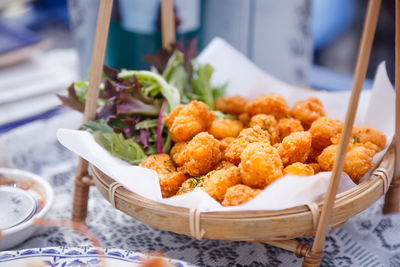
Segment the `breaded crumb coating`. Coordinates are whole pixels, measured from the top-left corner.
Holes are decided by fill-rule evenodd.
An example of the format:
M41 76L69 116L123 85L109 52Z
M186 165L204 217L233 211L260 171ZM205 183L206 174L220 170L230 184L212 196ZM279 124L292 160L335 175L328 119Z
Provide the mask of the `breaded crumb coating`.
M293 118L284 118L280 120L279 120L277 125L280 137L280 141L282 141L285 137L294 132L299 132L304 131L304 129L300 121Z
M375 154L375 150L372 150L364 146L356 146L347 153L344 166L344 170L357 185L360 180L369 170L374 165L373 161L373 157Z
M238 184L227 189L224 199L222 203L223 206L233 206L240 205L252 199L258 195L261 191L260 189L254 189L245 185L241 184Z
M295 132L291 134L284 138L282 142L278 148L278 152L281 158L284 165L288 165L293 163L298 162L304 163L307 159L311 149L311 145L312 137L309 132L304 131L302 132Z
M191 192L197 187L201 187L204 181L204 176L202 177L198 177L190 178L183 182L176 195L180 195Z
M209 172L204 178L204 181L200 187L203 190L219 202L223 201L226 191L230 187L231 187L240 183L240 179L238 175L238 167L234 166L227 169L222 169Z
M244 127L248 127L248 126L250 122L251 117L250 116L248 113L242 113L238 116L238 120L241 121Z
M179 142L189 141L192 137L201 132L207 131L215 117L214 113L208 110L208 107L205 103L194 100L188 104L184 105L180 105L174 108L171 112L168 117L164 119L164 123L168 126L171 133L172 140L176 143Z
M321 169L320 165L316 162L311 162L313 163L308 163L309 166L313 168L314 172L314 174L315 174L319 173Z
M227 137L223 139L220 142L220 149L223 154L224 154L225 151L229 145L230 144L236 139L233 137Z
M314 171L313 167L307 164L296 162L284 168L284 174L288 174L302 176L309 176L314 175Z
M378 152L383 150L385 148L386 144L386 138L384 134L378 130L374 128L370 128L361 126L355 126L352 131L353 141L355 143L365 143L370 142L374 144L378 147Z
M357 145L350 144L346 156L343 170L346 172L355 183L358 183L364 174L374 165L372 161L374 156L376 152L376 146L369 142L368 141L367 145L361 144L355 144ZM335 144L331 145L324 149L318 158L318 163L323 171L332 171L335 160L338 147L339 145Z
M306 100L303 100L296 102L292 110L291 111L291 115L302 123L305 129L308 129L314 121L318 119L320 117L326 116L326 112L325 111L322 103L318 98L314 97L311 97Z
M339 120L335 120L325 117L320 117L312 123L311 127L310 127L309 131L312 135L312 146L316 151L321 150L328 146L332 144L331 139L341 132L344 123Z
M151 169L157 172L159 179L162 195L164 197L170 197L174 195L178 190L181 185L188 177L188 176L181 172L177 172L169 155L165 154L160 154L156 155L152 155L143 160L140 165L142 167Z
M258 114L254 116L253 116L250 121L249 127L253 127L257 125L263 130L267 130L270 135L271 140L271 144L274 144L280 141L279 135L279 131L277 127L277 122L274 116L270 115L262 114Z
M239 95L236 95L232 96L223 96L219 98L215 101L214 106L216 110L219 110L227 114L236 115L240 115L240 114L245 112L248 102L247 98L244 97Z
M283 118L288 117L290 110L288 106L284 97L280 95L270 94L266 94L268 95L263 95L256 98L248 104L247 109L247 113L252 116L259 114L263 114L272 115L278 120Z
M228 161L223 160L221 161L215 166L215 170L226 169L231 168L229 167L233 167L236 166L232 163Z
M224 158L225 159L235 164L236 165L240 163L240 157L243 151L248 144L255 142L263 142L270 143L270 136L268 132L263 130L258 126L251 128L247 128L241 131L236 139L231 143L230 143L225 151Z
M174 163L178 166L184 165L183 164L184 162L182 157L182 153L181 153L186 147L188 142L181 142L174 144L170 151L170 155Z
M250 144L246 147L241 155L241 161L239 165L240 176L243 184L247 185L254 188L263 188L271 183L283 175L283 165L280 157L276 149L267 143L261 142L256 142Z
M181 152L182 162L183 164L177 170L187 173L191 176L199 176L208 173L221 159L222 155L220 149L220 142L211 135L205 132L203 132L198 134L186 145L185 149Z
M238 120L224 119L215 119L212 123L208 131L211 134L216 138L220 140L225 138L228 137L237 137L240 132L243 128L243 124L239 121Z

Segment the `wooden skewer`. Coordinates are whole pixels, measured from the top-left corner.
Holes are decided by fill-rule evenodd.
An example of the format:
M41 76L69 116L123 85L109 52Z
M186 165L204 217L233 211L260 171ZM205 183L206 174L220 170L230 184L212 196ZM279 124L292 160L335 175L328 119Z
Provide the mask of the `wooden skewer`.
M91 66L89 77L89 82L88 93L86 99L83 122L86 122L90 120L94 120L96 115L97 103L98 98L103 66L108 34L112 8L113 4L113 0L101 0L100 3L97 21L96 31L92 55ZM84 179L88 174L88 162L81 157L79 160L77 172L75 176L75 187L72 214L72 221L80 222L86 220L87 210L87 205L89 188L89 184Z
M175 42L175 28L174 11L173 0L162 0L161 3L161 17L162 39L162 45L164 49L169 50L171 49L171 44Z
M328 190L326 194L323 207L316 234L311 251L305 257L303 264L303 266L319 266L322 256L322 252L332 213L333 206L336 196L343 168L347 150L352 129L358 105L359 98L362 88L363 82L365 78L371 50L376 28L381 2L381 0L370 0L368 6L356 65L355 70L352 92L340 141L332 173Z
M396 105L395 114L395 139L394 137L395 145L395 163L392 183L385 197L385 202L383 208L383 214L396 213L400 211L400 72L400 7L400 0L396 0L395 31L395 80L396 96L395 101Z

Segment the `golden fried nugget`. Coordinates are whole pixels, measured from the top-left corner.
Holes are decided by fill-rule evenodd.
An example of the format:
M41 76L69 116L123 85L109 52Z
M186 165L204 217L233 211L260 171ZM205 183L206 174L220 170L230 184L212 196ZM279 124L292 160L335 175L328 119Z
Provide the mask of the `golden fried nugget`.
M343 169L350 177L357 184L362 177L373 165L372 159L376 152L375 147L369 148L363 145L352 145L350 144L347 152ZM335 144L329 146L324 149L318 158L318 163L323 171L332 171L335 160L338 147L339 145Z
M295 132L291 134L284 138L281 144L278 148L278 152L281 158L284 165L289 165L293 163L298 162L304 163L307 159L311 149L312 135L308 132L304 131L302 132Z
M248 101L245 97L239 95L236 95L232 96L223 96L219 98L215 101L214 106L216 110L219 110L227 114L236 115L238 115L245 112Z
M205 175L204 183L199 187L219 202L223 201L227 188L231 187L240 183L240 179L238 175L238 167L234 166L227 169L223 169L212 171Z
M314 121L318 119L320 117L326 116L326 112L325 111L322 103L318 98L314 97L311 97L306 100L303 100L296 102L292 110L291 111L291 115L302 123L305 129L308 129Z
M369 149L364 146L356 146L347 153L344 165L344 170L357 185L360 180L369 170L374 165L373 161L373 157L375 154L375 150Z
M162 195L164 197L170 197L174 195L178 190L181 185L188 177L188 176L181 172L177 172L175 166L174 166L170 156L166 154L160 154L156 155L152 155L143 160L139 166L151 169L157 172L161 189Z
M235 165L232 163L228 161L223 160L221 161L215 166L215 170L225 169L229 169L228 168L236 166L237 165Z
M374 128L369 128L361 126L355 126L352 131L353 141L355 143L367 143L368 141L374 144L378 147L378 152L381 151L385 148L386 144L386 137L383 133L378 130Z
M314 174L315 174L319 173L321 169L320 165L316 162L311 162L313 163L309 163L308 165L313 168L314 172Z
M164 123L168 126L171 133L172 140L176 143L179 142L189 141L192 137L199 133L203 131L207 131L215 117L214 113L208 110L208 106L204 103L194 100L190 103L185 105L180 105L174 108L167 118L164 119Z
M311 127L310 127L309 131L312 135L312 147L318 151L323 149L328 146L332 144L331 138L334 137L341 132L344 123L339 120L335 120L325 117L320 117L312 123Z
M223 154L227 148L235 139L234 137L227 137L223 139L220 142L220 149Z
M273 144L279 142L279 132L277 126L277 122L274 116L272 115L260 114L254 115L251 119L249 126L253 127L257 125L261 127L262 129L267 131L270 135L271 140L271 144Z
M216 138L220 140L223 139L227 137L237 137L239 133L243 128L243 124L239 121L238 120L222 119L216 119L212 122L211 126L208 131L211 134Z
M250 120L250 115L247 113L243 113L238 116L238 120L241 121L244 127L248 127Z
M270 143L270 136L268 132L263 130L258 126L251 128L247 128L242 130L237 138L230 144L228 146L224 154L224 159L228 160L236 165L240 163L241 159L240 158L241 154L248 144L255 142L261 142Z
M224 206L233 206L240 205L252 199L258 195L262 190L258 189L254 189L248 186L242 184L238 184L227 189L222 204Z
M184 163L181 154L182 156L182 151L185 149L188 142L180 142L175 144L174 145L170 151L170 155L173 161L177 166L181 166Z
M190 178L183 182L176 195L181 195L185 193L188 193L192 191L197 187L201 187L204 181L204 176L202 177L198 177Z
M220 149L220 142L211 135L205 132L201 132L194 137L187 145L181 153L182 161L183 162L182 166L177 169L192 176L197 176L205 174L212 170L215 165L221 160L222 155Z
M280 137L280 141L281 140L290 134L294 132L299 132L304 131L304 129L300 121L296 119L292 118L284 118L280 120L279 121L277 125Z
M254 188L263 188L271 183L283 175L283 165L280 157L276 149L267 143L261 142L256 142L250 144L246 147L241 155L241 161L239 165L240 176L243 184L247 185Z
M307 164L296 162L284 168L283 172L286 174L302 176L309 176L314 175L314 171L313 167Z
M288 117L290 110L288 106L284 97L280 95L270 94L260 96L256 98L248 104L247 109L247 113L252 116L259 114L263 114L272 115L278 120L283 118Z

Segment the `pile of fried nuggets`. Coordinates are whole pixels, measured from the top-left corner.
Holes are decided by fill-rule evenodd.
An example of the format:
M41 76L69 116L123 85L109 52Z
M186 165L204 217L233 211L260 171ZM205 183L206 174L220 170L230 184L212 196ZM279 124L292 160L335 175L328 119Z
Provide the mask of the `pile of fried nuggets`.
M198 187L225 206L239 205L253 198L272 182L286 174L302 176L310 176L322 171L332 171L343 125L341 121L328 118L320 100L314 97L297 102L291 110L283 96L271 94L258 97L251 101L241 96L223 96L216 101L215 109L231 115L232 119L218 119L213 111L209 110L206 104L196 101L175 107L164 122L169 128L175 144L171 150L170 155L166 154L153 155L143 160L140 166L155 170L158 174L163 198L190 192ZM386 146L386 136L376 129L356 126L353 130L344 166L344 170L356 184L373 165L373 156Z

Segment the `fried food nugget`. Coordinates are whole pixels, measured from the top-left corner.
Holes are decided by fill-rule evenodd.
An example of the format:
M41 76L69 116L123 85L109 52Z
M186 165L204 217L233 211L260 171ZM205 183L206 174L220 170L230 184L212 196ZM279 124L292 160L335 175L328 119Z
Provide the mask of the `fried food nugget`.
M291 134L284 138L282 142L278 148L278 152L281 158L284 165L289 165L293 163L298 162L304 163L307 159L311 149L312 136L309 132L303 131L301 132L295 132Z
M240 157L244 149L251 143L257 142L261 142L270 143L270 136L268 132L263 130L258 126L254 126L256 127L243 129L239 134L239 136L230 144L228 146L224 154L224 159L228 160L236 165L240 163L241 160Z
M258 195L262 190L258 189L254 189L248 186L242 184L238 184L227 189L222 204L224 206L233 206L240 205L252 199Z
M304 129L300 121L296 119L292 118L284 118L280 120L279 120L277 125L279 133L280 138L281 140L290 134L294 132L299 132L304 131Z
M326 112L325 111L322 103L318 98L314 97L310 97L310 98L296 102L292 110L291 111L291 115L302 123L305 129L308 129L312 123L316 120L321 117L326 116Z
M201 187L203 184L204 180L204 176L202 177L196 177L190 178L183 182L176 195L181 195L185 193L188 193L192 191L197 187Z
M313 163L308 163L308 165L312 167L314 171L314 175L315 174L319 173L321 169L320 165L316 162L311 162Z
M221 161L215 166L215 170L225 169L229 169L228 168L236 166L237 165L235 165L232 163L228 161L223 160Z
M192 137L201 132L207 131L215 117L214 113L208 110L208 106L204 103L194 100L188 104L184 105L180 105L174 108L171 112L168 117L164 119L164 123L168 126L171 133L172 140L176 143L180 142L189 141Z
M219 202L223 201L227 188L231 187L240 183L240 178L238 174L238 167L234 166L227 169L223 169L212 171L205 176L204 181L200 187L203 190Z
M248 127L248 126L250 122L251 117L250 116L248 113L243 113L238 116L238 120L241 121L244 127Z
M332 144L331 138L334 137L341 132L343 126L343 122L326 117L320 117L311 124L309 131L312 135L312 146L316 151L321 150L321 151L326 147Z
M280 157L276 149L267 143L261 142L256 142L250 144L246 147L241 155L241 161L239 165L240 176L243 184L255 188L263 188L271 183L283 175L283 165Z
M369 145L373 143L371 143L366 145L349 145L345 160L343 171L347 173L353 181L357 184L364 174L368 172L370 168L374 165L372 161L374 156L376 152L376 147ZM321 154L318 158L318 163L323 171L332 171L335 160L338 147L339 145L335 144L329 146L323 150Z
M237 137L239 133L243 128L243 124L239 121L238 120L224 119L215 119L212 123L208 131L211 134L216 138L220 140L225 138L228 137Z
M374 128L370 128L361 126L355 126L352 131L353 141L355 143L365 143L370 142L374 144L378 147L378 152L383 150L385 148L386 144L386 137L383 133L378 130Z
M277 127L277 122L274 116L272 115L260 114L254 115L251 119L249 126L253 127L257 125L261 127L261 129L268 131L270 135L271 140L271 144L274 144L280 141L279 138L279 131Z
M284 168L283 172L285 173L283 174L288 174L302 176L309 176L314 175L314 171L313 167L307 164L296 162Z
M178 166L184 165L183 164L184 162L182 157L182 153L186 147L188 142L181 142L174 144L175 145L171 148L170 155L174 163Z
M278 120L283 118L288 117L290 110L288 106L284 97L280 95L270 94L260 96L256 98L248 104L247 109L247 113L252 116L259 114L263 114L272 115Z
M182 161L183 164L177 170L187 173L191 176L197 176L202 175L207 173L221 160L222 154L220 150L220 142L207 132L202 132L198 134L189 142L181 153Z
M159 154L157 155L152 155L143 160L140 164L141 167L148 168L153 170L157 172L159 179L162 195L164 197L170 197L174 195L178 190L182 183L189 177L185 174L181 172L177 172L175 166L174 166L170 156L166 154Z
M244 97L239 95L235 95L233 96L223 96L217 99L214 104L214 108L223 112L227 114L236 115L240 115L240 114L245 112L248 102L247 98Z
M220 142L220 149L223 154L224 154L224 153L227 148L235 139L234 137L227 137L223 139Z

